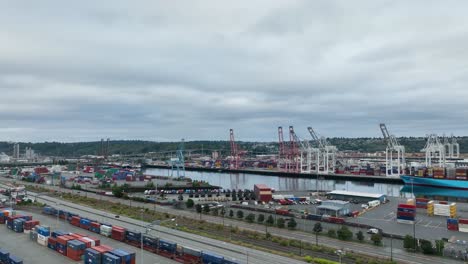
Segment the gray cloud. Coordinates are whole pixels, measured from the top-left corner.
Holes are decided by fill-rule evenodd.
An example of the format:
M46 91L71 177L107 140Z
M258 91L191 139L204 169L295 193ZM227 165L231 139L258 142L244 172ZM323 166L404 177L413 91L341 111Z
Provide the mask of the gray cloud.
M468 78L468 19L464 13L468 5L460 1L413 1L409 3L390 1L363 1L358 3L343 1L241 1L231 2L207 1L201 2L129 1L83 1L72 3L51 0L34 3L0 3L0 140L36 141L51 140L67 141L94 140L101 138L167 140L228 139L228 128L234 128L240 140L276 140L276 126L294 125L299 135L306 136L306 127L312 125L322 134L329 136L379 136L378 122L386 122L394 134L410 136L422 136L430 132L465 135L467 130Z

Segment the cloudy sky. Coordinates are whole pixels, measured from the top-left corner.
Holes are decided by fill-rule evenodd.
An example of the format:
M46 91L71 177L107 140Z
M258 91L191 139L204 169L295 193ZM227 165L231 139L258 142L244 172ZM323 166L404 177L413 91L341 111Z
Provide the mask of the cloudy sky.
M404 136L423 136L430 132L460 135L468 135L468 4L464 1L271 1L78 1L0 1L0 141L73 141L98 140L103 137L114 139L144 139L162 141L209 139L229 139L229 128L234 128L239 140L277 140L277 126L294 125L298 134L306 138L306 126L312 126L322 135L343 137L380 136L378 123L385 122L393 134Z

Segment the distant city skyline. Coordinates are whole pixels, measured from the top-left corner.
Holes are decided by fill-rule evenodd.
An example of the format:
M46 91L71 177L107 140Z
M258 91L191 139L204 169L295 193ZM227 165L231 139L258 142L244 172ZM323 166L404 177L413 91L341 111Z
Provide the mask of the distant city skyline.
M381 137L379 123L386 123L391 133L400 136L422 137L430 133L460 136L468 135L468 49L468 29L467 2L457 1L442 2L430 1L397 2L393 1L227 1L179 2L157 1L89 1L69 2L48 0L37 2L6 2L0 4L0 141L29 142L69 142L98 141L102 138L129 140L133 139L159 141L229 140L229 129L233 128L238 141L277 141L277 127L293 125L299 137L307 138L307 126L312 126L320 134L327 137Z

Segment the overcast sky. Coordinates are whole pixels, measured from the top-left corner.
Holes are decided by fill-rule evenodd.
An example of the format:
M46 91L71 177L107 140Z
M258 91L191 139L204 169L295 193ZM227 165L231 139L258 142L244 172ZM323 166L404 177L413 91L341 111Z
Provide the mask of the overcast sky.
M323 136L355 137L380 136L379 122L386 122L391 133L400 136L423 136L428 133L468 135L468 1L271 1L67 1L0 1L0 141L86 141L109 137L113 139L140 139L161 141L192 140L229 140L229 128L233 128L239 140L277 140L277 127L293 125L300 137L306 138L306 126L312 126Z

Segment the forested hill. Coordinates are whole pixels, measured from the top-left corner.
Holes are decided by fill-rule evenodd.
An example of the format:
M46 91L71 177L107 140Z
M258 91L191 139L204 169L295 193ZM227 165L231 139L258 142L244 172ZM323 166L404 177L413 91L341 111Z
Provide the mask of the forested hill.
M24 147L30 147L40 154L50 156L56 156L75 157L85 155L95 155L99 154L100 142L61 143L57 142L31 143L20 143L21 153L24 153ZM180 142L157 142L133 140L110 141L109 154L134 154L152 152L174 152L177 148ZM365 152L372 152L385 150L385 145L382 138L329 138L329 142L338 147L339 150L349 150ZM185 143L185 150L193 150L197 153L209 154L214 150L220 151L224 155L228 153L230 149L229 141L190 141ZM277 142L238 142L241 148L252 153L261 154L276 153L278 148ZM406 147L406 152L419 152L424 147L426 138L398 138L399 142ZM460 145L460 153L468 153L468 137L460 137L456 139ZM0 151L10 155L12 154L13 144L5 142L0 142Z

